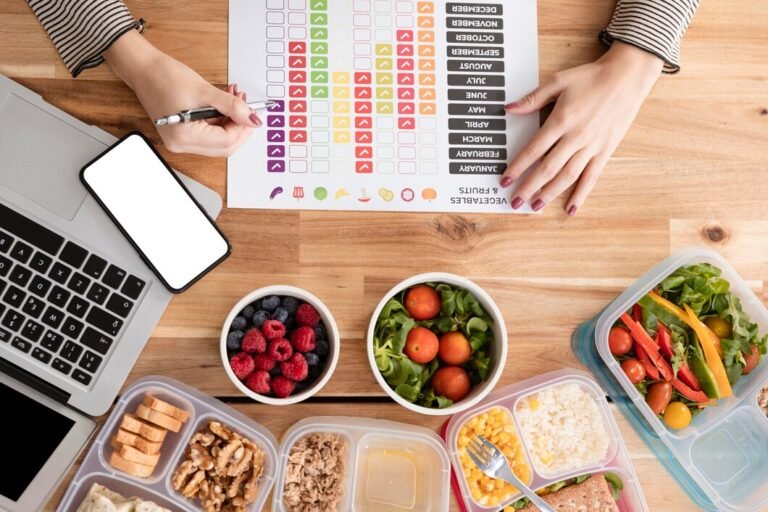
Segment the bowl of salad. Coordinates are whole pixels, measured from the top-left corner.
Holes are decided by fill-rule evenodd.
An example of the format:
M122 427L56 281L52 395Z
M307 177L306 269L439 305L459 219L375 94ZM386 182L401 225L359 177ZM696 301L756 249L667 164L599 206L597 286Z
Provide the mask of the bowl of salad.
M491 297L480 287L468 279L449 273L427 273L411 277L394 286L377 305L370 321L367 338L367 348L369 363L376 379L384 391L397 402L410 410L428 415L451 415L462 411L481 401L494 387L502 374L507 354L507 332L500 310Z
M768 340L765 309L739 276L717 254L699 261L689 262L671 268L660 281L638 290L620 313L598 327L598 349L604 362L621 366L612 370L629 395L641 408L641 412L652 422L656 420L669 430L682 435L695 420L702 427L732 410L768 372L764 362Z

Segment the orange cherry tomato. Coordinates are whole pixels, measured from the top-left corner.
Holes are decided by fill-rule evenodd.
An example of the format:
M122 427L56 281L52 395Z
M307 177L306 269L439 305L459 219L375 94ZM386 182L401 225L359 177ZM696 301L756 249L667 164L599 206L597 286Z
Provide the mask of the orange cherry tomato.
M471 388L471 383L468 375L463 368L455 366L448 366L437 369L432 378L431 383L436 395L441 395L455 402L462 400L469 392Z
M472 352L471 346L467 338L460 332L453 331L445 334L440 337L439 348L438 354L441 360L447 364L459 366L465 363L470 359Z
M636 384L640 382L645 379L646 375L645 369L641 362L635 359L628 359L621 362L621 367L624 372L632 383Z
M427 363L435 359L439 349L439 342L435 333L428 329L423 327L418 326L411 329L408 334L403 352L413 361L420 364Z
M441 305L441 298L435 289L427 285L420 285L412 287L407 293L405 300L405 308L415 320L426 320L434 318L440 313Z

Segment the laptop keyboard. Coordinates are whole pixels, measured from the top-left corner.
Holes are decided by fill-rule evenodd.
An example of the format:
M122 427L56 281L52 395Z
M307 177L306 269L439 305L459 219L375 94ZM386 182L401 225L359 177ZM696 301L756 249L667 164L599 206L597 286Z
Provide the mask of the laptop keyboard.
M146 282L95 254L0 203L0 341L67 376L85 386L89 385L144 290Z

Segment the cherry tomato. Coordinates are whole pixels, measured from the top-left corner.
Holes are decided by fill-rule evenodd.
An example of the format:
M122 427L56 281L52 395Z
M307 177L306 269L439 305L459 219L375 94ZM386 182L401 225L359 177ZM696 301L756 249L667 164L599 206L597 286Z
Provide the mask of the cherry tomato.
M609 335L609 347L612 354L617 356L626 354L632 347L633 341L629 332L625 328L616 326L611 329Z
M722 318L718 317L710 317L705 320L705 325L721 339L729 339L732 335L732 328L730 322Z
M471 388L471 383L468 375L463 368L455 366L448 366L437 369L432 378L431 383L436 395L441 395L455 402L462 400L469 392Z
M690 410L683 402L672 402L664 409L663 418L668 427L678 430L678 429L682 429L690 425L692 417Z
M642 363L635 359L626 359L621 364L622 369L632 383L636 384L640 382L645 379L646 373Z
M447 364L459 366L464 364L470 359L472 352L471 346L467 338L460 332L453 331L445 334L441 336L439 344L439 349L438 353L441 360Z
M656 415L661 415L670 402L672 395L672 385L668 382L658 382L649 386L646 398L646 402Z
M427 285L418 285L410 289L406 295L405 302L405 306L410 315L416 320L426 320L434 318L439 314L441 307L441 300L439 295L435 289Z
M411 329L408 333L405 345L403 351L412 361L423 364L432 361L436 357L439 347L438 339L435 333L428 329L423 327L418 326Z
M744 354L746 364L742 371L742 375L747 375L760 363L761 355L757 346L758 345L752 345L752 349L749 354Z

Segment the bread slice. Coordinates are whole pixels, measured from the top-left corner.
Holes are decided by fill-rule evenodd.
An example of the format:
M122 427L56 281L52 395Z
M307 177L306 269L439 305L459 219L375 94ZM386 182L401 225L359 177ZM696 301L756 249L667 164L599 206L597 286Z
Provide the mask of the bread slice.
M132 432L119 428L112 440L113 444L131 446L146 454L153 455L159 453L162 446L162 442L155 442L144 438Z
M118 452L121 457L126 460L149 466L155 466L159 463L160 453L151 455L143 453L135 448L127 445L120 445L118 448Z
M185 423L189 418L188 412L159 399L148 393L144 398L142 404L152 409L176 419L182 423Z
M123 417L120 428L139 435L153 442L162 442L167 434L167 430L151 424L132 414L126 413Z
M137 407L136 414L138 417L175 433L181 429L182 424L179 420L160 412L150 408L143 404L141 404Z
M110 457L109 463L116 469L124 472L135 477L146 478L151 476L155 466L142 464L133 461L129 461L125 459L116 452L113 452Z
M554 493L543 496L542 499L556 510L586 512L619 512L619 508L615 502L609 485L602 474L595 474L584 482L566 487ZM518 512L534 512L539 509L530 503Z

